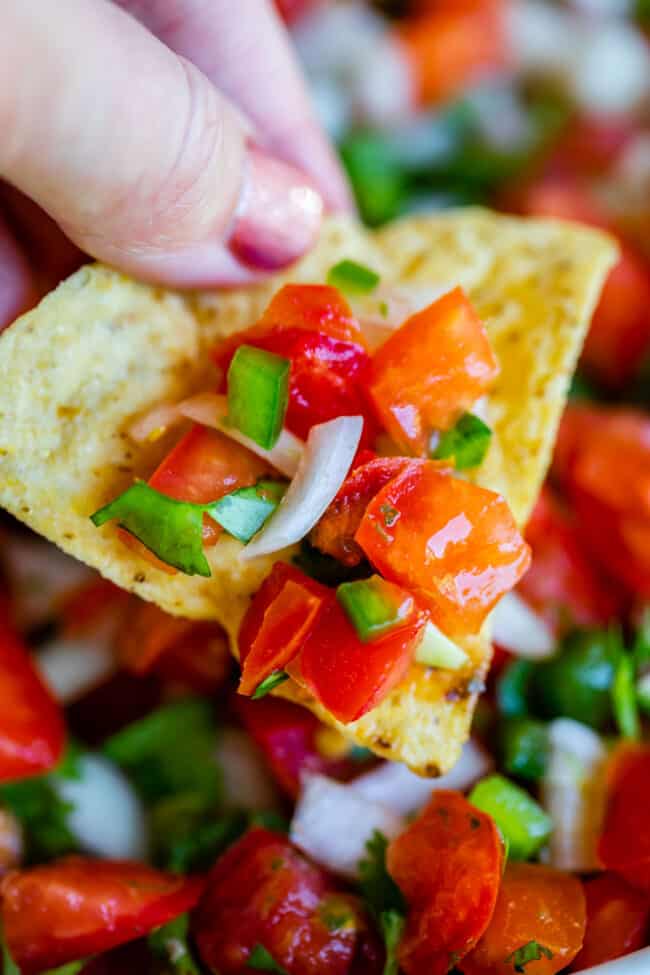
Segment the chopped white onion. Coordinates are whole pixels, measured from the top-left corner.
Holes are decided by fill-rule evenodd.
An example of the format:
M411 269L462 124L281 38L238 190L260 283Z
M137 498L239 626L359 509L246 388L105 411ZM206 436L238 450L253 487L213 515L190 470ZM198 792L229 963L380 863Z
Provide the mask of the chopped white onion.
M128 432L130 438L139 444L154 441L182 421L183 417L179 410L177 403L163 403L154 407L137 418L130 426Z
M463 791L467 790L492 770L494 762L483 747L474 740L470 740L464 745L459 761L447 774L434 778L424 778L417 775L400 763L386 762L374 769L358 777L349 784L349 788L366 799L387 807L397 814L408 815L418 810L428 801L433 791L444 789Z
M604 23L596 23L584 32L583 37L577 41L571 61L567 65L569 73L568 81L574 96L582 108L589 112L601 113L630 111L646 98L650 84L650 56L644 36L632 24L611 19Z
M339 490L349 470L358 447L363 427L363 418L359 416L343 416L312 427L306 445L304 455L297 472L279 506L264 527L242 551L242 557L248 559L273 553L300 541L318 521Z
M212 393L202 393L178 403L179 412L184 416L198 423L218 430L264 459L272 466L289 478L293 477L296 473L304 453L304 445L302 441L284 428L274 447L269 450L263 448L225 421L227 414L227 397Z
M229 805L235 808L257 811L278 808L278 796L260 751L246 733L239 728L227 727L220 732L215 753L215 758L222 771L224 783L224 795Z
M402 120L413 113L416 103L415 81L411 65L405 52L390 34L385 34L361 54L354 57L355 70L349 87L356 117L377 126L387 126Z
M542 803L554 822L548 847L544 854L545 860L553 867L564 870L586 872L598 868L597 843L601 830L605 798L605 768L607 753L603 740L590 728L571 719L561 718L549 724L550 755L541 790Z
M579 975L646 975L650 968L650 948L649 947L618 958L615 960L581 971Z
M296 806L290 829L290 840L318 863L337 874L352 878L356 876L359 862L366 853L366 844L376 829L390 839L396 836L404 829L406 824L403 818L385 806L365 798L350 787L320 775L314 775L305 778L301 795Z
M552 630L544 620L530 608L526 602L515 592L508 592L499 602L492 613L492 636L494 641L517 656L533 660L543 659L552 655L555 648L555 640Z
M53 787L61 799L73 807L68 814L66 821L68 827L84 851L108 858L141 860L147 856L148 841L145 809L127 779L114 764L101 756L83 755L79 758L80 778L64 778L58 775L52 776Z
M510 48L517 60L520 69L526 72L561 72L572 55L572 47L575 43L575 19L565 11L540 0L520 0L507 6L507 18Z
M56 639L45 645L35 656L35 662L40 673L58 700L64 704L71 702L107 679L116 670L116 662L109 643L100 632L98 639Z

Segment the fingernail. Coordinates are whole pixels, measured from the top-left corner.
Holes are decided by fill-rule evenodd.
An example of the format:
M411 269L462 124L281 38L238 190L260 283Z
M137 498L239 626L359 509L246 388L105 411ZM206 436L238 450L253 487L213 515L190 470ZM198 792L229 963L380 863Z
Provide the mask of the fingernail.
M276 159L257 148L252 148L248 155L246 180L229 245L230 251L243 263L258 270L274 270L286 266L306 252L315 241L319 231L323 212L323 200L311 181L298 170Z

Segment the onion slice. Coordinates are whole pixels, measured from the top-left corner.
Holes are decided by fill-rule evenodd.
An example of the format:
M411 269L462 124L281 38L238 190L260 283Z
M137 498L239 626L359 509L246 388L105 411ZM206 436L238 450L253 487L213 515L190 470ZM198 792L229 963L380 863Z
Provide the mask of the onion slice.
M57 699L64 704L72 702L108 679L118 667L110 645L103 635L94 638L64 639L56 639L44 645L34 657L39 672Z
M181 415L200 424L217 430L251 450L287 477L292 478L296 474L305 449L302 441L283 427L279 438L273 448L267 450L226 422L227 409L227 398L223 395L207 392L186 399L178 404L178 410Z
M555 640L552 630L544 620L515 592L509 592L500 600L492 614L492 635L494 642L517 656L532 660L539 660L553 655L555 648Z
M138 444L156 441L169 430L178 425L183 419L177 403L162 403L138 417L131 425L128 430L129 437Z
M390 809L359 794L350 787L321 775L312 775L304 779L302 793L296 806L290 829L290 840L321 865L333 872L351 878L357 877L359 861L366 855L366 844L377 829L390 840L398 835L406 826L405 820Z
M359 416L342 416L311 428L307 442L304 455L297 472L279 506L264 527L241 552L242 558L249 559L279 551L301 540L318 521L334 498L348 473L358 447L363 427L363 418Z

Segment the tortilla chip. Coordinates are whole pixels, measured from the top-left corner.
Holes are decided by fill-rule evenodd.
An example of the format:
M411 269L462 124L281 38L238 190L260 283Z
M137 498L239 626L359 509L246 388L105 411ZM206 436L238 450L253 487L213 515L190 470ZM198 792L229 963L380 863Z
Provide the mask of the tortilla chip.
M485 320L503 371L488 406L496 437L476 480L506 495L520 521L530 512L546 469L569 380L604 277L617 256L614 244L600 232L552 221L518 220L477 210L406 220L373 237L343 219L329 222L315 251L288 273L246 291L184 296L138 284L98 264L82 269L0 336L0 504L40 533L120 585L176 615L218 619L229 632L235 653L239 620L274 559L268 558L249 563L238 558L240 543L225 536L207 553L213 577L168 576L119 543L113 526L95 529L88 516L139 476L146 477L170 446L166 439L143 448L132 444L126 432L134 416L165 400L175 400L211 384L206 352L216 339L252 324L282 281L322 281L330 265L347 256L376 268L389 283L464 284ZM471 662L459 673L413 667L409 677L378 708L346 727L333 720L305 691L287 681L277 692L307 706L358 743L427 775L449 769L458 757L490 659L488 633L464 642Z

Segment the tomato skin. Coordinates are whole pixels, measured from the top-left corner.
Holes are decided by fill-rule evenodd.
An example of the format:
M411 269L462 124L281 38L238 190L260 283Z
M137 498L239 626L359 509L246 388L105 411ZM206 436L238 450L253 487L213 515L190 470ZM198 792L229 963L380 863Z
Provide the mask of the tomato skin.
M21 970L27 975L67 963L135 939L193 907L199 897L203 884L201 879L172 876L138 863L70 857L60 861L8 873L0 887L2 899L0 911L5 939L12 956Z
M487 391L498 374L498 366L483 324L462 289L457 287L408 319L374 354L369 384L369 393L381 422L394 441L408 451L419 456L426 456L430 434L435 429L447 429Z
M242 344L249 344L291 360L289 403L285 419L286 427L297 436L306 440L311 426L344 415L363 415L365 420L361 446L370 446L376 436L377 428L372 410L366 399L364 387L370 367L370 360L360 328L347 304L336 289L323 285L286 285L274 297L258 324L225 340L213 351L213 359L224 372L223 391L226 387L225 375L235 351Z
M419 102L423 104L439 104L452 98L467 86L505 66L509 61L502 0L449 0L443 3L421 3L421 13L406 19L396 33L411 68Z
M475 949L458 964L464 975L512 975L513 969L512 953L533 940L550 950L552 957L526 963L526 975L553 975L566 967L573 959L582 945L586 920L585 898L580 881L572 875L538 864L509 862L505 869L491 922Z
M282 835L261 829L252 829L219 859L209 875L205 892L194 916L193 933L201 959L210 971L222 975L246 975L248 957L255 946L260 943L290 975L352 975L358 954L368 959L367 973L380 972L380 955L356 898L339 892L324 871L307 861ZM330 931L324 919L329 904L348 915L348 924Z
M509 508L501 496L449 475L432 462L420 461L411 465L387 484L368 505L355 538L373 564L383 576L410 589L424 591L427 606L438 626L448 635L478 631L488 612L500 597L517 583L529 566L530 550L520 535Z
M339 720L345 723L354 721L377 706L406 675L413 659L413 655L426 621L426 614L418 610L402 625L380 638L367 643L361 641L333 593L324 606L305 642L297 659L297 679L307 687L324 707Z
M569 624L586 626L603 624L616 615L620 601L613 592L613 586L602 578L585 550L576 527L549 488L544 487L526 528L526 539L531 546L533 555L530 568L519 584L518 591L531 606L546 620L557 634Z
M587 917L587 924L583 947L574 960L570 970L578 972L617 958L643 947L650 917L650 903L647 897L636 890L612 873L605 873L588 879L584 883Z
M605 868L614 872L634 887L650 895L650 824L648 820L648 810L650 806L650 745L622 746L612 759L607 805L603 829L599 845L599 857Z
M359 763L345 757L334 759L326 758L317 747L318 735L323 726L311 712L304 708L282 699L268 697L255 701L239 696L234 705L247 731L264 754L267 765L281 788L294 800L299 796L301 779L304 773L321 773L345 782L359 772Z
M502 870L502 845L497 827L491 817L472 806L460 793L442 790L434 793L428 804L413 823L389 845L387 856L388 871L405 895L409 906L406 930L399 950L399 962L407 975L446 975L450 967L471 950L486 929L495 906Z
M65 740L65 729L62 711L35 669L27 650L9 622L9 612L7 603L0 593L0 699L2 706L0 713L0 782L7 782L46 772L56 765L62 754Z
M356 566L363 558L363 552L355 540L355 536L369 502L387 483L413 463L409 458L397 457L379 457L355 467L345 480L338 493L320 520L312 531L310 538L311 543L322 551L336 558L346 566Z

